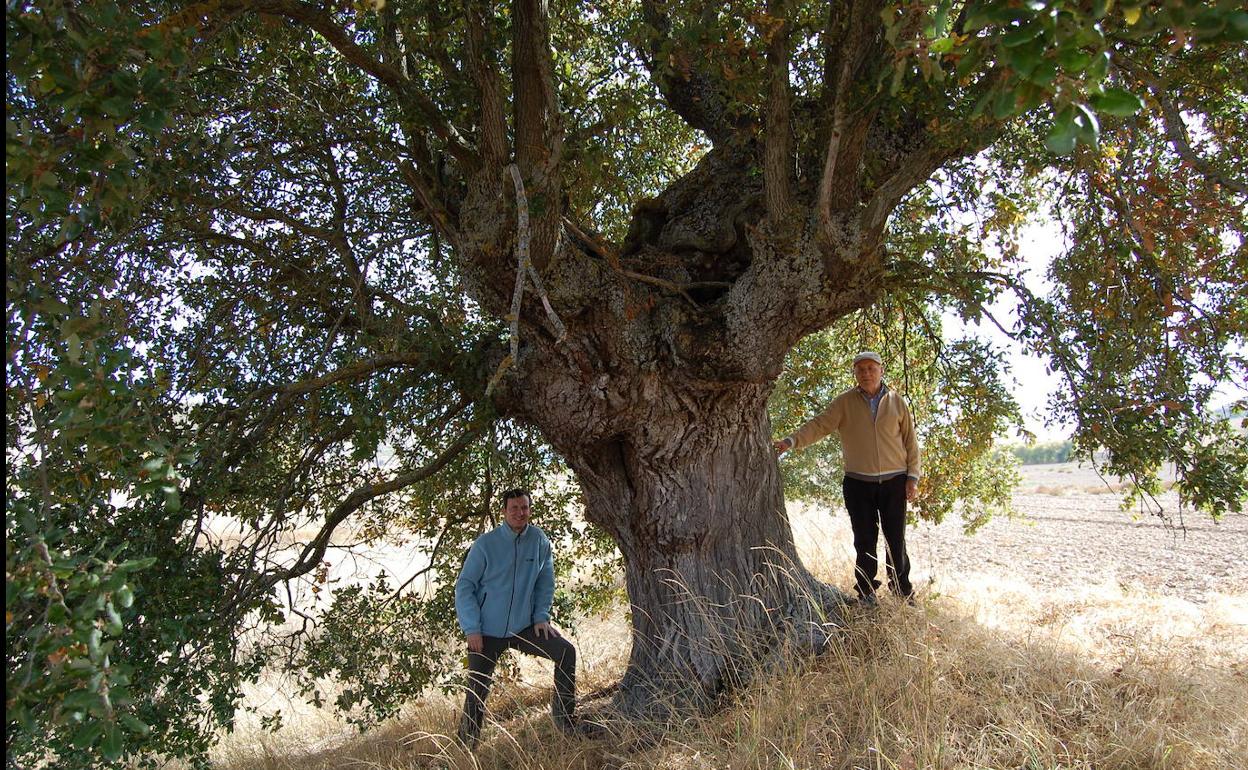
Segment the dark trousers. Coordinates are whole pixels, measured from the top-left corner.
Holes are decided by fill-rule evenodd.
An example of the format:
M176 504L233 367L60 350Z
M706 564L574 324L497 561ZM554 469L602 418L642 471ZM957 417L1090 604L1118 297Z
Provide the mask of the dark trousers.
M555 662L554 682L556 693L552 701L552 712L557 722L565 722L571 718L575 708L575 686L576 652L574 646L564 638L552 635L547 638L538 638L531 626L513 636L504 638L484 636L482 653L468 653L468 687L459 732L460 740L471 746L476 744L484 713L484 702L491 688L493 675L499 657L506 649L516 649L527 654L543 657Z
M887 547L887 571L890 589L899 596L908 597L914 592L909 578L910 567L905 545L906 495L906 477L904 474L882 482L869 482L847 477L843 481L844 501L850 517L856 554L855 575L857 594L863 598L873 596L880 583L876 579L878 569L877 548L879 531L882 527Z

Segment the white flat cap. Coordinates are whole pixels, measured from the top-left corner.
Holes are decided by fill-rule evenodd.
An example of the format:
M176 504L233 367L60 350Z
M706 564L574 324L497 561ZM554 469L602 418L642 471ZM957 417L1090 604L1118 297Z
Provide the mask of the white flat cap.
M883 362L881 357L877 352L871 351L862 351L855 356L853 360L854 365L863 360L871 360L883 366Z

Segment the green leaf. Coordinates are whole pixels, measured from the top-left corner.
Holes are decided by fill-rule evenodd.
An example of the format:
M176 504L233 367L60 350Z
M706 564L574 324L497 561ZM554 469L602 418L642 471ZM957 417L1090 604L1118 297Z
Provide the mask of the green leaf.
M1196 17L1194 28L1197 35L1202 38L1214 38L1220 35L1226 29L1228 20L1222 13L1216 10L1208 10Z
M940 0L933 16L927 33L932 36L944 33L952 5L952 0Z
M1052 84L1056 79L1058 71L1057 63L1053 59L1045 58L1037 65L1028 78L1029 82L1042 87L1046 87Z
M890 96L895 96L899 93L906 70L904 65L900 64L894 67L890 80L889 92Z
M1057 57L1062 71L1072 75L1081 73L1093 62L1094 54L1072 45L1066 45L1059 49Z
M1103 113L1121 117L1129 117L1139 112L1144 106L1142 100L1137 95L1120 88L1112 87L1106 89L1101 94L1092 96L1091 101L1096 110Z
M121 618L112 602L107 602L105 610L107 618L105 629L111 636L119 636L124 632L124 627Z
M120 720L131 732L145 736L151 732L151 726L140 720L132 714L124 712L118 715Z
M969 32L977 31L991 25L1001 26L1031 18L1027 11L1022 9L1003 5L995 5L986 8L981 5L978 9L969 14L964 28Z
M1016 113L1022 113L1029 112L1037 108L1047 101L1051 94L1049 90L1029 82L1023 82L1016 93Z
M87 711L96 708L100 701L100 696L96 693L85 690L74 690L65 696L62 703L65 708L74 710Z
M1105 34L1099 24L1089 25L1085 24L1076 27L1073 39L1076 45L1084 48L1103 49L1106 42Z
M129 608L133 603L134 597L132 588L127 584L120 587L117 591L115 596L117 603L123 608Z
M101 744L101 751L104 757L110 761L114 761L120 758L124 748L123 735L119 725L115 722L109 722L104 730L103 740Z
M110 82L119 96L129 99L133 99L139 92L139 80L133 73L123 70L117 72L110 78Z
M1024 77L1030 74L1039 65L1043 58L1045 46L1043 40L1035 39L1024 45L1010 49L1006 57L1011 67Z
M1100 127L1096 114L1085 104L1075 104L1074 120L1078 135L1080 141L1090 145L1095 145L1099 140Z
M1098 83L1104 79L1108 74L1110 61L1110 55L1108 51L1104 51L1099 54L1094 56L1092 60L1086 68L1085 73L1085 77L1089 83Z
M1064 111L1055 121L1045 141L1045 147L1051 152L1061 155L1070 154L1074 149L1077 142L1077 130L1074 124L1073 113L1070 109Z
M99 738L104 731L103 723L93 720L84 724L81 728L74 732L70 742L73 747L85 750L92 746Z
M1017 28L1005 34L1001 38L1001 44L1008 48L1016 47L1031 42L1041 35L1044 29L1038 24L1028 24Z
M115 571L121 573L139 571L149 568L157 562L157 558L153 556L140 559L129 560L116 564Z
M70 361L77 364L81 360L82 342L78 334L74 333L69 335L66 339L66 354Z
M133 100L120 96L116 96L103 100L100 104L100 108L103 113L109 116L118 118L126 116L130 113L133 107Z
M160 131L167 124L167 112L145 104L140 109L137 116L137 119L140 125L147 130L154 133Z
M993 117L999 120L1006 118L1013 114L1015 110L1016 100L1015 92L1011 89L1007 89L1000 92L993 101L992 108Z
M1241 10L1231 13L1228 19L1228 35L1235 39L1242 41L1248 39L1248 11Z
M975 45L958 61L955 71L956 76L960 79L964 78L977 69L984 60L986 53L984 47L980 45Z
M88 656L93 660L97 660L101 655L100 644L102 640L102 630L98 628L92 628L87 637Z

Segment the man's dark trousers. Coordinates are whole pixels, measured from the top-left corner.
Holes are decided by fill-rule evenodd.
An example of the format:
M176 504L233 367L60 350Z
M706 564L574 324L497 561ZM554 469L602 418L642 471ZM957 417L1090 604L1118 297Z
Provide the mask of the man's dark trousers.
M552 633L547 638L539 638L531 626L513 636L504 638L483 636L483 649L481 653L468 652L468 689L459 731L459 739L471 747L476 745L484 712L484 702L491 688L493 674L499 657L506 649L516 649L527 654L544 657L555 662L554 680L556 693L552 703L552 713L557 722L569 722L575 709L575 684L576 654L575 647L565 639Z
M846 507L850 516L856 554L855 573L857 594L862 598L873 597L879 584L876 578L878 567L877 548L879 531L882 527L887 546L887 569L890 589L899 596L910 597L913 592L909 577L910 567L905 545L906 493L906 475L902 474L880 482L864 481L846 476L843 481L843 492Z

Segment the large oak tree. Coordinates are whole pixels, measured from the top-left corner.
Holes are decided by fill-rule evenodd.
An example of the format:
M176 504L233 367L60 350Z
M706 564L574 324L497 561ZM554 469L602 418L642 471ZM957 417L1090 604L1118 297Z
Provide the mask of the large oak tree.
M430 568L446 576L503 485L546 474L552 512L575 502L622 559L633 634L629 665L612 704L621 714L648 718L710 703L759 658L824 648L840 619L841 593L810 577L796 554L771 440L775 410L799 420L792 389L773 397L789 356L868 341L915 358L913 399L926 399L939 484L928 483L926 510L937 515L968 490L970 469L991 472L990 441L1013 413L991 351L940 342L941 308L976 319L1003 293L1019 302L1019 322L1008 331L1065 378L1053 414L1074 423L1078 448L1153 494L1159 465L1174 462L1182 499L1217 514L1243 507L1248 447L1208 403L1218 384L1243 382L1248 268L1243 242L1248 124L1246 14L1237 3L1046 1L640 3L215 1L199 3L11 3L6 10L9 534L10 610L28 640L8 653L19 750L41 745L35 724L56 724L84 750L116 757L147 734L135 718L194 724L200 687L223 721L263 658L242 654L241 628L314 612L273 594L295 578L318 575L344 521L372 538L403 529L434 544ZM296 658L309 672L350 671L373 684L349 691L343 704L395 701L385 680L424 684L441 676L434 637L447 629L445 591L423 601L385 584L344 593ZM1019 227L1038 211L1057 217L1066 242L1045 297L1029 290L1017 252ZM191 697L129 706L115 660L162 661L124 677L192 677ZM553 516L556 539L602 566L602 542ZM156 749L194 753L212 721L190 730L157 729ZM372 612L391 620L363 643L358 623ZM396 623L428 632L422 641L391 633ZM229 540L210 524L223 519L241 526Z

